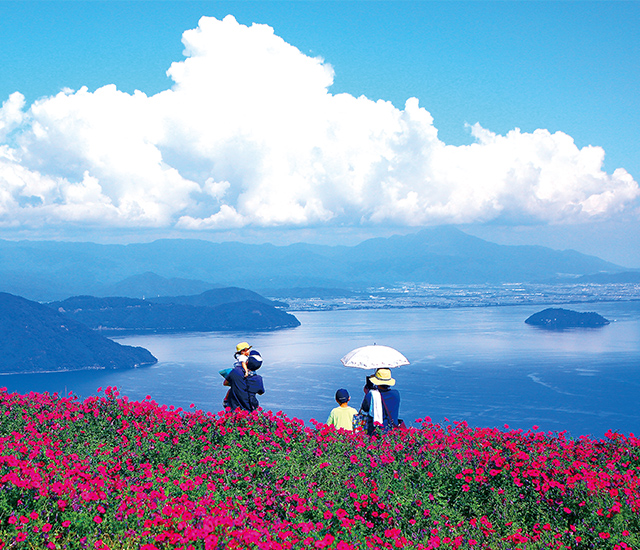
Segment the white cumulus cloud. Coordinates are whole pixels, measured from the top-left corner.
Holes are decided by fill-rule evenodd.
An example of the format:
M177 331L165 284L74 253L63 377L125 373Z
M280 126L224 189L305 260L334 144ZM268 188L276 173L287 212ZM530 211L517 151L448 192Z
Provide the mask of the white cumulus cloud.
M323 59L307 56L262 25L243 26L230 15L223 20L202 17L197 28L183 34L185 60L174 62L168 70L173 87L150 97L140 91L128 95L110 84L96 90L67 90L26 107L23 95L13 93L0 109L0 226L26 227L71 223L107 227L151 227L202 230L245 227L392 224L415 226L442 223L472 223L496 219L547 222L580 222L611 217L638 206L639 186L623 168L610 174L603 171L604 151L598 147L577 147L570 135L541 130L525 134L516 128L502 137L476 124L469 128L476 142L465 146L450 146L440 140L431 115L412 97L401 110L388 102L330 92L335 72Z
M25 104L25 99L23 95L18 92L15 92L3 103L0 109L0 140L6 140L10 132L16 128L22 122L24 115L23 111Z

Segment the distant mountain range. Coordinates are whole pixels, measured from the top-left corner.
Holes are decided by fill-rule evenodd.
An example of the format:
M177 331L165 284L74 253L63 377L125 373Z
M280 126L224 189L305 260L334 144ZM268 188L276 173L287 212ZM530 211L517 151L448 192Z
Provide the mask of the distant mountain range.
M103 286L96 295L103 297L120 296L138 298L142 299L165 296L194 295L200 294L219 285L203 281L181 278L168 278L162 277L152 272L147 272L131 276L114 284Z
M233 331L249 331L272 330L295 327L301 325L297 318L274 306L275 303L255 293L242 289L232 288L230 289L215 289L196 296L189 296L158 298L153 301L122 297L103 298L88 296L79 296L56 302L48 303L49 307L66 317L107 334Z
M147 349L121 345L46 306L20 297L5 293L0 293L0 373L50 372L70 370L130 368L157 363L156 359Z
M623 267L573 251L559 251L539 246L508 246L495 244L467 234L453 227L444 226L425 229L412 235L367 240L356 246L325 246L300 243L286 246L244 244L235 242L216 243L198 240L159 240L154 242L123 245L102 245L91 243L44 241L0 241L0 290L42 301L58 300L77 295L142 297L195 294L218 287L236 286L261 290L316 287L355 291L374 286L390 286L402 283L482 283L527 282L550 280L560 275L576 277L604 272L613 274L625 271Z

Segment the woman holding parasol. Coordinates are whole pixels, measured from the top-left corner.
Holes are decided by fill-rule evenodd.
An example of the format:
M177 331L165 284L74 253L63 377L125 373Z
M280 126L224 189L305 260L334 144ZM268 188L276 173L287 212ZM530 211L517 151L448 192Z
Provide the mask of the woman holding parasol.
M367 417L366 429L369 436L380 430L384 433L404 423L399 418L400 394L394 387L396 381L392 378L390 369L410 363L399 351L389 347L373 345L355 349L340 360L346 366L361 368L376 368L375 375L367 377L364 389L365 395L360 409Z

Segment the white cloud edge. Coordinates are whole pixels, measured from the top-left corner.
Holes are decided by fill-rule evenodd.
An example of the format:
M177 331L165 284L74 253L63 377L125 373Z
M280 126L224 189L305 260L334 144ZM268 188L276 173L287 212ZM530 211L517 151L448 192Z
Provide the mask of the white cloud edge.
M235 229L245 227L288 227L391 224L406 226L527 219L542 223L577 223L637 214L640 189L629 173L620 167L610 175L603 171L604 149L592 146L578 148L568 134L541 129L526 134L516 128L502 137L476 124L468 127L476 143L462 146L447 145L439 139L430 114L412 97L401 110L388 102L328 92L334 78L333 68L322 59L309 57L274 34L268 25L243 26L230 16L221 21L203 16L198 27L183 33L186 59L172 64L168 71L174 87L152 96L123 93L111 84L92 92L67 90L34 102L27 110L23 94L13 93L0 108L0 227L38 227L70 223L119 228L152 227L194 231Z

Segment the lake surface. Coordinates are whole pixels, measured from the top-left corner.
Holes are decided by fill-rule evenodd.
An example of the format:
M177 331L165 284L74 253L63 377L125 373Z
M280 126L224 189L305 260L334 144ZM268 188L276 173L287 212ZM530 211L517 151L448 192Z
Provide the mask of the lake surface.
M575 329L553 332L523 324L526 318L544 307L519 306L437 309L399 309L296 312L302 326L292 329L266 333L206 333L118 337L118 343L147 347L160 361L152 367L120 371L92 371L38 375L7 375L0 377L0 385L24 394L28 391L70 393L83 397L95 394L98 387L115 386L132 400L142 400L148 395L160 404L219 411L225 391L218 370L231 366L236 342L246 340L262 353L265 362L261 371L267 392L260 399L261 406L308 422L313 418L324 422L335 403L332 397L339 386L350 390L353 407L359 407L366 371L342 367L340 358L355 347L376 343L392 346L404 353L412 364L392 370L402 397L401 415L407 423L428 416L435 422L466 420L470 425L530 429L535 426L544 431L567 431L571 436L588 435L599 438L609 429L623 433L640 433L640 302L582 304L572 310L596 311L613 322L599 329Z

